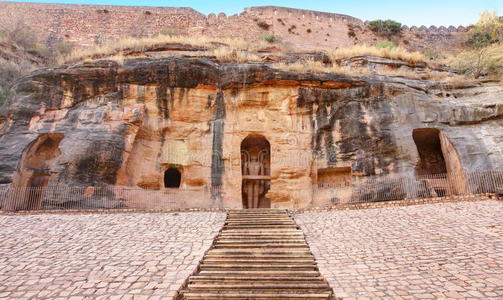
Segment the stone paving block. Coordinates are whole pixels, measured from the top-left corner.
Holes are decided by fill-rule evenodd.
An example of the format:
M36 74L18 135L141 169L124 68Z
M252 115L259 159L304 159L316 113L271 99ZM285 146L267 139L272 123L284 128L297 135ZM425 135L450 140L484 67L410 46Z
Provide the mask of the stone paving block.
M301 226L322 273L335 291L346 299L359 299L367 297L373 299L389 298L406 299L468 298L479 299L503 299L503 201L481 201L475 202L443 203L402 207L338 211L312 212L297 214L294 219Z
M155 290L157 297L164 299L174 298L173 290L178 290L187 276L193 272L223 224L227 214L212 212L188 212L184 213L149 214L145 213L115 214L80 214L0 215L0 299L26 298L35 297L74 299L134 299L149 299ZM194 254L189 260L186 256Z

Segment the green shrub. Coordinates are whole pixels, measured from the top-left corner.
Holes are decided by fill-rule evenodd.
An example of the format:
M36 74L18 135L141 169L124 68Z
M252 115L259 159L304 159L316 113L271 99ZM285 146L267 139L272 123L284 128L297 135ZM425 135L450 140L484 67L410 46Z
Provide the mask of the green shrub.
M375 21L370 21L368 24L368 28L374 32L382 36L388 37L389 38L394 36L400 34L402 29L401 27L401 23L391 20L373 20Z
M257 21L257 25L262 29L265 30L269 30L269 29L271 25L264 21Z
M482 13L478 22L474 26L469 33L465 41L467 47L472 50L481 49L488 46L499 42L503 42L503 22L501 18L497 16L496 12L486 12L488 11Z
M385 48L392 49L397 47L397 44L392 41L388 40L380 40L376 45L377 48Z
M467 46L471 49L478 49L486 47L495 42L491 37L490 33L476 30L471 30L466 40L466 42Z
M355 28L352 24L347 24L348 31L347 33L348 37L352 38L356 38L356 35ZM358 26L355 27L358 27L360 29L362 29Z
M274 43L278 41L278 38L276 36L272 35L263 35L258 38L260 39L270 43Z

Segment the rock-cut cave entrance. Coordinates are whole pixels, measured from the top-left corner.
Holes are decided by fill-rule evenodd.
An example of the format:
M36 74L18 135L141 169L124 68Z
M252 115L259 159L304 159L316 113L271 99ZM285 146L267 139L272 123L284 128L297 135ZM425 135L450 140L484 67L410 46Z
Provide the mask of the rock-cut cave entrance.
M421 128L413 130L413 139L416 145L420 159L416 168L417 175L422 175L445 174L447 173L445 158L442 150L442 146L440 138L440 130L433 128Z
M425 184L426 191L420 193L436 196L443 196L461 193L467 189L467 181L461 160L454 146L445 135L439 129L433 128L420 128L413 130L413 139L418 150L419 158L416 168L417 175L423 176L422 180Z
M31 188L26 190L23 196L18 198L23 199L16 204L16 209L36 209L40 207L44 191L42 188L48 185L52 169L57 158L60 154L59 146L64 137L63 135L54 133L42 135L29 145L23 153L14 183L15 186Z
M181 184L181 172L176 168L170 167L172 168L167 169L164 174L164 187L167 188L179 188Z
M258 135L250 135L243 140L241 144L241 156L242 178L242 200L244 208L271 208L271 201L266 196L267 193L270 187L270 144L265 137Z

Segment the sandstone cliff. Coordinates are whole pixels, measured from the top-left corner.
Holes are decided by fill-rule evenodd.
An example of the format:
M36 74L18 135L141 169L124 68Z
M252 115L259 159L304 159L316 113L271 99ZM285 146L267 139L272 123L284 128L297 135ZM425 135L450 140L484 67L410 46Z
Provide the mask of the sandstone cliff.
M121 64L106 60L39 70L18 82L0 123L0 184L33 185L62 184L74 186L122 185L153 189L163 189L163 172L171 166L181 170L183 188L221 186L215 197L221 198L225 207L241 207L241 143L248 135L264 136L270 144L270 188L268 195L274 207L300 207L325 204L314 201L310 188L330 171L349 172L349 176L369 176L379 174L415 174L421 154L417 144L421 136L413 138L414 129L439 129L447 169L453 172L463 172L500 167L503 161L500 145L502 141L503 90L501 86L479 83L444 83L375 75L352 77L333 74L295 73L276 70L266 63L232 64L218 64L205 58L174 58L156 59L130 59ZM210 204L195 202L190 206L206 206Z

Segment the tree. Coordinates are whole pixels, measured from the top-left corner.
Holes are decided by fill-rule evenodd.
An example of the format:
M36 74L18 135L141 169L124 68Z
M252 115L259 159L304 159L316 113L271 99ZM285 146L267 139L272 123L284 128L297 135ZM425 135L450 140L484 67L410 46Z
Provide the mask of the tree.
M465 41L468 48L468 50L459 54L455 62L461 72L468 73L478 78L482 75L496 72L498 65L498 61L494 55L494 45L499 42L503 42L503 20L494 12L484 11L481 15L479 20L470 31Z
M483 32L489 35L490 39L497 42L503 42L503 18L498 16L496 12L484 11L480 16L479 20L474 27L475 31L479 32Z
M391 20L373 20L375 21L370 21L368 24L369 29L378 34L385 37L390 38L401 33L402 27L401 28L401 23Z

